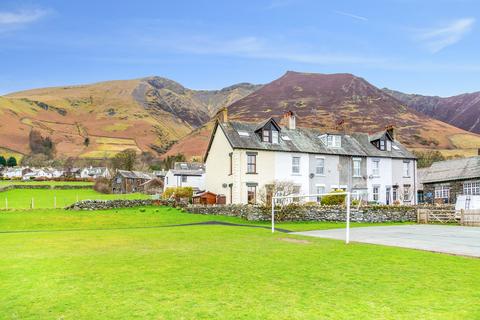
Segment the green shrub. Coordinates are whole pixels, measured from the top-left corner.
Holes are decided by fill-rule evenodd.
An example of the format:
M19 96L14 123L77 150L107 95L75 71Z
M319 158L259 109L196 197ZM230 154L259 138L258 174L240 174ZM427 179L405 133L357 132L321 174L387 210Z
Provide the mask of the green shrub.
M341 194L335 195L335 193L340 193L345 191L341 190L335 190L330 192L332 194L322 196L321 200L321 204L324 205L342 205L345 201L346 194Z
M175 199L179 199L186 198L191 199L193 195L193 188L191 187L170 187L166 189L162 195L163 199L169 199L173 196Z

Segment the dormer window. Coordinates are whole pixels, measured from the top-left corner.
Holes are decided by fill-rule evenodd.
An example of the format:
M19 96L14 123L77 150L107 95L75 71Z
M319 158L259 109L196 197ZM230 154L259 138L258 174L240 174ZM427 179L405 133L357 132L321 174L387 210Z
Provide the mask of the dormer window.
M260 138L262 142L267 143L279 144L279 136L280 128L273 118L270 118L270 119L259 125L255 131Z
M378 149L382 151L392 151L392 144L393 138L392 135L394 134L387 130L387 131L377 133L370 136L370 140L373 145Z
M341 137L342 136L338 135L325 134L319 137L320 139L327 147L332 148L341 148Z

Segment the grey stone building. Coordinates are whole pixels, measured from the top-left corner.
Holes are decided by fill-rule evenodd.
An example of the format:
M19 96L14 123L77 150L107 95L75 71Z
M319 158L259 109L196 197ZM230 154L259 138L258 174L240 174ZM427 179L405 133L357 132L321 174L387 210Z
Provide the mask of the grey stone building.
M480 195L480 156L443 161L433 163L431 167L422 169L419 178L425 202L432 203L455 203L458 195Z

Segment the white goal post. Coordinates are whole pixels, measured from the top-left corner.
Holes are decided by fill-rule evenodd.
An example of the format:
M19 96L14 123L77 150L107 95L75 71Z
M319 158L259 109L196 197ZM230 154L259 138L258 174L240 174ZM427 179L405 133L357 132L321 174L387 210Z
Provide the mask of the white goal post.
M296 200L294 199L307 198L307 199L314 198L319 198L323 196L336 195L346 195L346 226L345 243L348 244L350 240L350 214L351 200L352 192L331 192L329 193L317 194L313 194L299 195L301 194L282 196L280 195L276 196L272 196L271 203L271 230L273 234L275 231L275 205L278 200L291 200L290 204Z

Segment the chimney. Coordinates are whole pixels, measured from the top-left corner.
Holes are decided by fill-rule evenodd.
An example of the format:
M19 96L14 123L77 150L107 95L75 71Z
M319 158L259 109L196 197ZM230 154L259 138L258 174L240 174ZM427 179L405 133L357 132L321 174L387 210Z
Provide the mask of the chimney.
M227 107L224 107L219 110L216 115L217 120L222 123L228 122L228 111Z
M395 139L395 129L393 125L390 125L385 128L386 131L390 136L394 141Z
M480 148L477 150L477 154L480 156Z
M287 128L291 130L295 130L296 128L296 117L293 111L288 111L284 113L283 118L285 124Z

